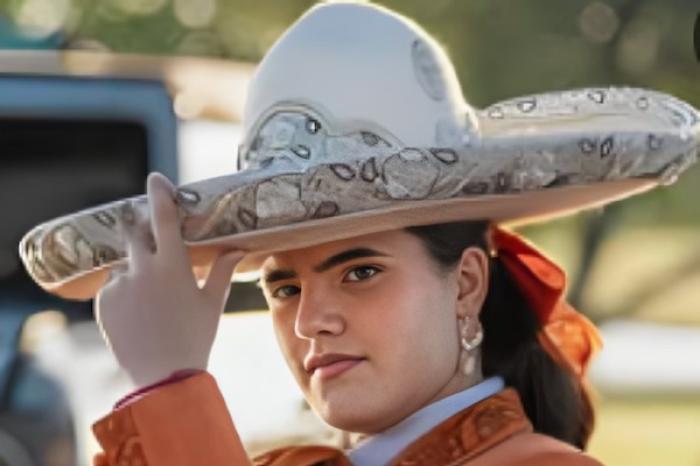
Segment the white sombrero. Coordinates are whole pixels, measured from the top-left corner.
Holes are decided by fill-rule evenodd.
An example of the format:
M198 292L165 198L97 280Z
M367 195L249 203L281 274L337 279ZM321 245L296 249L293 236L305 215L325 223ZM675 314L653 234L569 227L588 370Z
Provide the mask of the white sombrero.
M406 226L474 219L521 223L600 205L674 181L696 158L700 128L698 112L688 104L659 92L626 88L600 88L548 93L507 100L478 111L465 103L453 66L437 43L412 21L379 7L351 2L316 5L284 34L262 60L250 87L244 120L245 138L239 150L239 173L181 186L178 193L183 235L191 250L194 266L205 266L221 249L242 248L251 252L238 271L255 269L268 253ZM30 275L46 290L67 298L84 299L94 296L107 277L109 268L127 257L120 226L138 210L147 215L146 197L141 196L82 211L35 227L22 240L19 251Z

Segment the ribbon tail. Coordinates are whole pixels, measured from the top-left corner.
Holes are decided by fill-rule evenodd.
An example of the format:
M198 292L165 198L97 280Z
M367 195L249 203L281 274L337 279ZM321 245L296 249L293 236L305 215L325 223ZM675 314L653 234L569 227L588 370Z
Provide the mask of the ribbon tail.
M602 338L596 326L586 317L571 306L565 299L565 292L567 281L565 273L557 264L519 235L505 230L493 224L489 233L491 245L503 265L508 271L531 308L542 324L538 339L543 348L559 363L568 369L580 379L584 377L592 359L602 346Z

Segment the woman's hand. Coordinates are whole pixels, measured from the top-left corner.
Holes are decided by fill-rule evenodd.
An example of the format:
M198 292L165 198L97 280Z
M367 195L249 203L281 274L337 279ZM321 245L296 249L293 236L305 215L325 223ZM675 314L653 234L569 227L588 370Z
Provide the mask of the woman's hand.
M138 232L148 230L138 226L148 219L138 219L126 234L128 242L129 254L128 270L116 273L97 295L95 303L97 321L107 342L121 365L138 388L149 385L167 377L175 371L183 369L206 369L210 352L230 286L230 279L236 265L243 255L242 251L232 251L219 256L214 262L204 285L200 288L192 271L191 263L181 234L175 201L175 187L161 174L150 174L147 187L151 226L155 241L155 252L151 239Z

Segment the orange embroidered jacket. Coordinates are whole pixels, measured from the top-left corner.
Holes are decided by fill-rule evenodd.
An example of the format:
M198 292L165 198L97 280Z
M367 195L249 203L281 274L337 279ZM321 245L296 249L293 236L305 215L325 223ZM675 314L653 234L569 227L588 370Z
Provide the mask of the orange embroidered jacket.
M351 466L350 462L340 450L323 446L288 447L272 451L252 460L248 458L214 379L206 372L159 388L139 399L114 411L93 425L93 431L104 451L93 459L96 466ZM506 389L454 415L417 440L392 460L391 466L556 466L601 466L598 462L568 444L534 432L514 389Z

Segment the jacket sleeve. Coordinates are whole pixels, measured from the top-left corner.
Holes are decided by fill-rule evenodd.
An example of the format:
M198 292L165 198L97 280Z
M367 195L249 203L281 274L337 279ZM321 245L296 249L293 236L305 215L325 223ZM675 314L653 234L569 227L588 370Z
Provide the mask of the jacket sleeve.
M94 458L94 466L138 465L143 466L189 466L193 465L224 466L249 466L251 462L242 444L214 378L205 371L178 382L154 389L141 398L113 411L93 425L93 431L104 452Z

